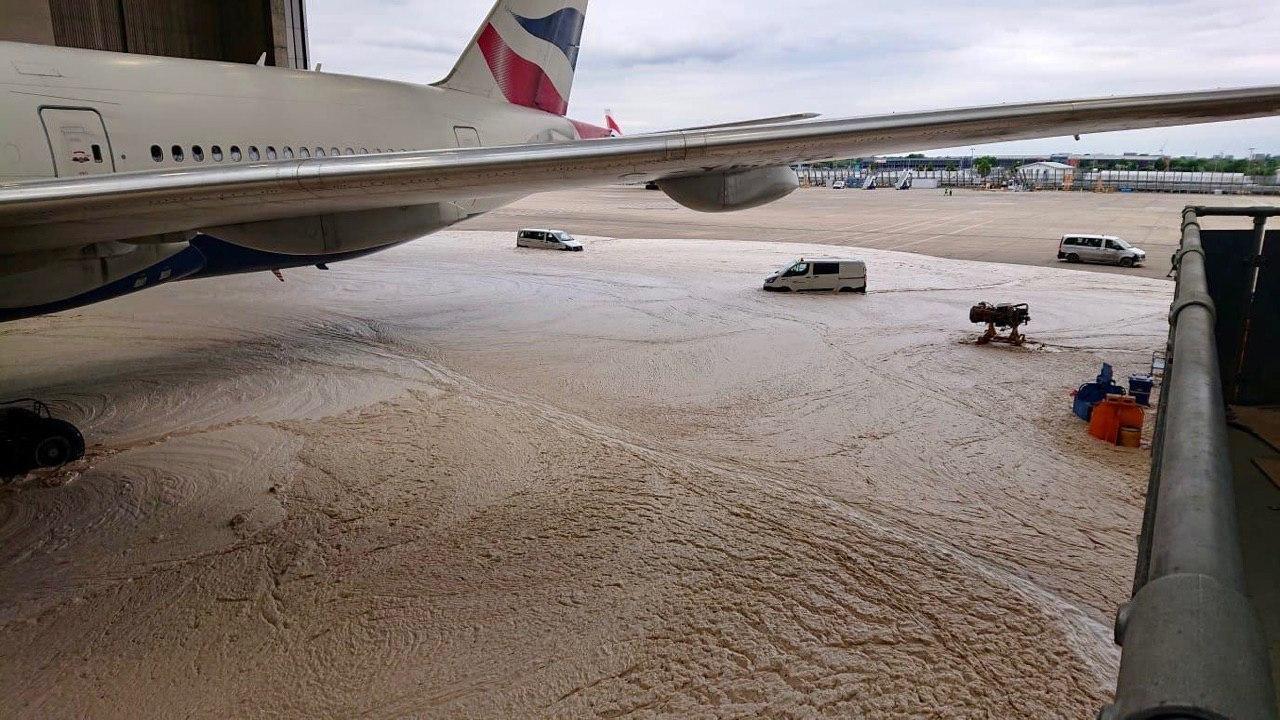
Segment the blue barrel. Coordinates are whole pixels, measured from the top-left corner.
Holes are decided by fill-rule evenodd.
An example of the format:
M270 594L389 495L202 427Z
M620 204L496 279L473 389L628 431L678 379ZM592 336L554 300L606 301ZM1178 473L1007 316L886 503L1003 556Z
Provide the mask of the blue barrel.
M1154 385L1154 378L1149 375L1131 375L1129 378L1129 386L1130 394L1139 405L1150 406L1150 398Z

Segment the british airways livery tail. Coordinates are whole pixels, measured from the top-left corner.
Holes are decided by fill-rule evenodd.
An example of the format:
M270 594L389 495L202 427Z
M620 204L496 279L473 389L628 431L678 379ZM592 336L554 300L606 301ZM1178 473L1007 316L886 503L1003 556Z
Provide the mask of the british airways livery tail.
M587 0L499 0L450 74L437 86L497 99L563 116L567 111L585 18Z

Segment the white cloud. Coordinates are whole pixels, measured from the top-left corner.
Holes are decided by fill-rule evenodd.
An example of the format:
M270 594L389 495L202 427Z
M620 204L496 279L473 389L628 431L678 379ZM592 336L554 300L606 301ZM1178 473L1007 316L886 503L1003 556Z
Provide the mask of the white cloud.
M598 123L604 107L611 107L626 130L642 131L812 110L831 117L1009 102L1280 83L1280 4L1272 0L1081 0L1053 5L1022 0L737 0L729 3L704 0L594 0L589 11L570 115ZM442 78L488 12L491 0L308 0L312 56L329 70L426 83ZM1280 154L1280 119L1266 119L1216 125L1087 136L1079 143L1063 138L996 145L995 151L1166 151L1181 154L1245 153L1250 147Z

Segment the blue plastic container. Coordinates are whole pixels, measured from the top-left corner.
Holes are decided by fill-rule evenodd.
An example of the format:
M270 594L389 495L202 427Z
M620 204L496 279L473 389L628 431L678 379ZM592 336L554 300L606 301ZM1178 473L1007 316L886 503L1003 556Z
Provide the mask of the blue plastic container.
M1073 403L1073 412L1084 421L1090 420L1093 408L1110 394L1125 395L1125 390L1113 382L1113 369L1109 364L1104 363L1098 376L1094 382L1081 385L1077 391Z
M1154 385L1154 378L1149 375L1131 375L1129 378L1129 391L1139 405L1150 406L1150 398Z

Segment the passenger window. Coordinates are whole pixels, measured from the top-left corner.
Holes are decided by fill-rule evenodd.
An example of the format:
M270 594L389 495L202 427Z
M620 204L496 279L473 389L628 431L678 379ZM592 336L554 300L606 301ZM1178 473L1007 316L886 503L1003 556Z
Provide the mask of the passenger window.
M242 156L239 146L234 145L230 147L229 156L231 161L237 162L241 160Z
M1120 246L1114 241L1108 240L1106 244L1107 249L1114 250L1121 250Z
M222 149L220 145L211 146L210 153L213 160L217 162L221 162L224 158Z
M171 153L173 158L175 162L183 162L185 157L184 152L182 147L178 145L173 145L171 148Z
M248 153L249 159L252 161L256 161L260 159L260 154L258 148L255 146L250 146Z
M292 159L294 156L294 152L290 146L285 146L282 150L283 157L286 159Z
M202 146L196 145L192 147L192 157L194 161L199 162L204 162L204 152Z
M344 151L345 156L346 155L354 155L355 153L352 147L347 147Z
M1088 245L1093 248L1101 248L1102 244L1101 239L1097 238L1089 238L1088 241Z
M158 145L152 145L150 149L151 154L153 161L158 163L163 161L164 157L162 148Z
M1075 238L1065 238L1063 241L1063 245L1068 246L1075 246L1078 244L1078 240Z
M360 154L365 155L369 154L369 152L367 148L362 147L361 149L360 147Z
M823 263L814 263L814 275L833 275L839 273L839 263Z
M96 144L92 144L91 148L93 159L95 163L103 163L103 157L100 145Z
M340 152L338 148L333 146L330 150L330 155L333 156L339 156Z
M310 153L307 147L300 147L298 153L299 151L299 157L304 158L310 158Z
M315 157L325 157L325 150L321 147L315 147Z
M273 146L269 146L265 149L267 160L276 160L278 156L276 150Z

